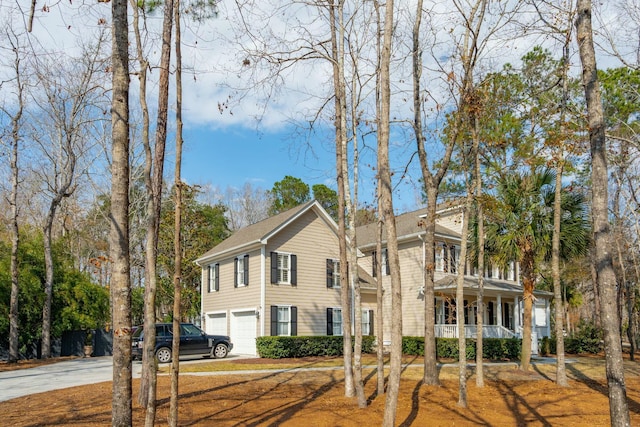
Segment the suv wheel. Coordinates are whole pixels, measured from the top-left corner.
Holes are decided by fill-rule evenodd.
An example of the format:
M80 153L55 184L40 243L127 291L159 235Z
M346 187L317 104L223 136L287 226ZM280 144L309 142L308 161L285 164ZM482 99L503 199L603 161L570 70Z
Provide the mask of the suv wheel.
M156 359L161 363L167 363L171 361L172 355L172 350L167 347L160 347L156 352Z
M215 358L224 358L227 356L228 352L227 346L224 344L220 343L215 346L213 350L213 354Z

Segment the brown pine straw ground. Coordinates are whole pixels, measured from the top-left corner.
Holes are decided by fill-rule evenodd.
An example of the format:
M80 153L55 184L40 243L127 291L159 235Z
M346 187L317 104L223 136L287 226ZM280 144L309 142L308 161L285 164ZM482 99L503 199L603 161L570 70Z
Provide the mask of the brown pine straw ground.
M306 371L291 370L292 367L320 367L340 363L326 358L271 361L250 359L197 364L193 365L181 364L179 416L179 426L381 426L386 396L376 396L376 372L372 367L364 370L366 395L369 401L368 408L359 409L355 399L344 397L343 369ZM458 396L457 367L444 366L440 372L441 386L421 386L422 358L406 358L405 362L414 364L403 370L396 422L400 426L456 426L479 425L504 426L610 426L609 410L603 356L568 358L576 362L567 364L569 387L558 387L554 382L555 364L536 364L528 375L510 366L485 365L486 384L484 388L475 387L475 373L470 368L468 376L468 408L457 406ZM23 397L0 403L0 426L106 426L111 424L111 383L107 382ZM627 392L632 425L640 426L640 363L625 360ZM166 366L160 368L157 425L167 425L170 380ZM252 374L193 375L186 372L192 370L205 371L215 369L262 369L275 367L288 369L284 373L266 369ZM134 380L133 425L144 426L144 411L136 402L139 380ZM367 358L364 363L375 364L375 360ZM0 369L8 369L7 365L0 364Z

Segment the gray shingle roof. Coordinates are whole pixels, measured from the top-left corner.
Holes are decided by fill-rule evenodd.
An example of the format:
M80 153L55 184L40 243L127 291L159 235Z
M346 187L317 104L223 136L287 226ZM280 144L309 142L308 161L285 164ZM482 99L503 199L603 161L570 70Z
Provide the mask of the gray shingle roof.
M243 248L259 242L286 224L298 215L311 208L317 202L313 200L266 219L238 230L229 237L204 254L196 260L196 263L212 258L224 253L235 250L239 251Z
M520 295L523 293L523 289L522 285L509 281L494 279L484 278L484 289L487 290L498 291L504 294L515 294ZM450 290L455 291L457 283L457 275L450 275L435 281L435 289L439 291ZM478 289L478 278L474 276L464 276L464 289ZM539 290L535 290L534 295L553 295L550 292Z
M419 225L422 216L427 214L427 207L396 216L396 227L398 240L425 232L424 227ZM376 222L356 228L358 247L365 247L376 243L377 223ZM460 234L446 227L436 224L436 235L447 236L460 239ZM386 228L383 226L383 241L386 241Z

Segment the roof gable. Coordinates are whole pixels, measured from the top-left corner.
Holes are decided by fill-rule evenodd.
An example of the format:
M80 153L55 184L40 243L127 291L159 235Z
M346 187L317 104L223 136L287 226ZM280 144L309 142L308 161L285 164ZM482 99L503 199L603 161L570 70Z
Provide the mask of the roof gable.
M264 244L272 237L284 229L302 215L309 211L313 211L322 219L326 222L331 231L337 234L337 226L333 220L320 204L317 200L313 200L238 230L229 237L204 254L196 260L197 264L231 253L238 253L253 245Z
M396 228L398 240L404 240L412 237L417 238L418 235L426 233L424 227L420 225L421 221L427 214L427 208L422 208L417 210L409 212L396 216ZM372 245L376 243L377 229L377 223L375 222L357 228L357 238L358 246L362 248ZM460 238L460 233L440 225L436 221L436 227L435 229L436 235L445 236L452 238ZM455 211L456 206L451 203L438 206L438 214L442 212ZM386 241L386 228L383 226L383 242Z

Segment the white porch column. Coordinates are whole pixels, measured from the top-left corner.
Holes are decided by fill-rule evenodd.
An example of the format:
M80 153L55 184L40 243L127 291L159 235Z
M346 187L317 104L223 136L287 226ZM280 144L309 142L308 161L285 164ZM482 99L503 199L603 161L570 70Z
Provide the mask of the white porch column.
M514 326L514 330L517 334L520 326L520 310L519 299L516 295L514 298L514 311L513 315L514 319L513 320Z
M501 296L499 293L497 296L497 305L496 324L499 326L503 326L502 313L502 305Z
M546 315L545 313L546 318L547 332L547 336L551 338L551 333L550 314L550 301L549 299L545 299L545 309Z

